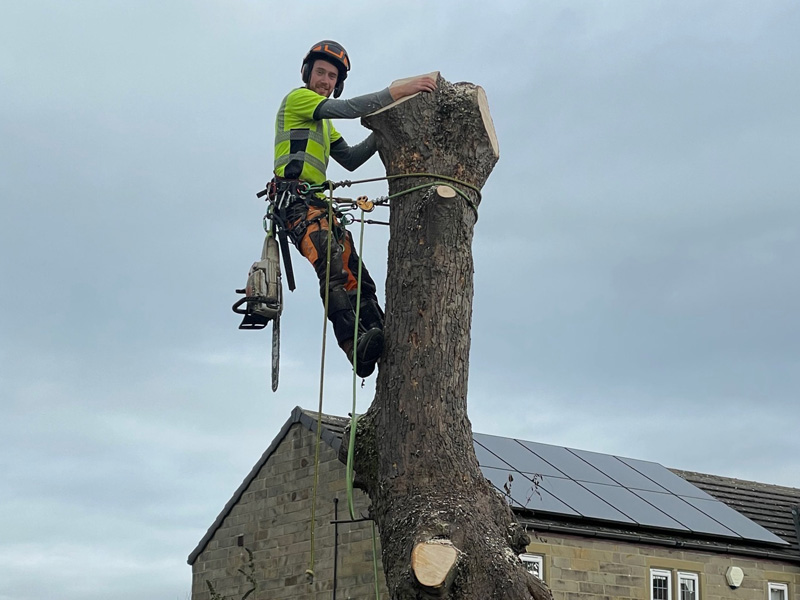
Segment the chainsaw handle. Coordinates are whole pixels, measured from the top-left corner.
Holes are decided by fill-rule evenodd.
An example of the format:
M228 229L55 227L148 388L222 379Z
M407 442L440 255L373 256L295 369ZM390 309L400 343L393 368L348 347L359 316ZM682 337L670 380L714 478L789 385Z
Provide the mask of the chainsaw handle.
M243 304L250 300L254 300L254 298L247 297L243 297L234 303L232 307L233 312L239 314L246 315L247 311L244 309L238 308ZM236 290L237 293L244 293L244 290Z

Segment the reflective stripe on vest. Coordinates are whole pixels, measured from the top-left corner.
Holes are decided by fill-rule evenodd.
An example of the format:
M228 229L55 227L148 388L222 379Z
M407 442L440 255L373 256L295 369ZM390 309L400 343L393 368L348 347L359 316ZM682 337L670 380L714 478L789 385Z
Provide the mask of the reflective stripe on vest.
M286 130L285 121L286 106L289 96L287 96L282 103L276 119L274 171L279 176L285 175L287 165L295 163L292 168L292 177L317 184L326 181L326 172L330 151L331 126L327 119L319 121L308 121L309 127Z

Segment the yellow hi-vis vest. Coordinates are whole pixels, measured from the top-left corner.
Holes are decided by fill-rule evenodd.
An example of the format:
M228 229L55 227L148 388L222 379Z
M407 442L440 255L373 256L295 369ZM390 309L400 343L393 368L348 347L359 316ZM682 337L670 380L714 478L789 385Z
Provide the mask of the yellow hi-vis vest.
M297 179L314 184L322 184L326 179L326 170L330 154L330 145L341 138L329 119L315 120L313 114L318 105L326 98L306 88L299 88L290 92L284 99L277 114L275 125L275 141L274 172L277 176L289 179Z

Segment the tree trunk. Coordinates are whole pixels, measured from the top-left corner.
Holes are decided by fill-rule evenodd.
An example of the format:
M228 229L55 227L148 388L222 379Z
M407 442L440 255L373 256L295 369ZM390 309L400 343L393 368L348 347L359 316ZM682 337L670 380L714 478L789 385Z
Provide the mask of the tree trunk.
M501 495L482 477L473 448L471 425L467 416L467 391L473 285L472 236L480 194L461 183L447 180L447 186L432 185L438 178L415 176L390 179L391 195L421 185L420 189L392 199L386 297L386 345L377 381L376 397L368 411L358 422L355 461L360 486L371 496L373 516L379 528L386 579L392 600L435 598L466 600L552 598L546 586L527 572L517 556L530 541ZM500 155L483 88L467 83L451 84L439 77L436 92L409 97L363 119L363 124L375 132L387 175L430 173L456 179L481 189Z

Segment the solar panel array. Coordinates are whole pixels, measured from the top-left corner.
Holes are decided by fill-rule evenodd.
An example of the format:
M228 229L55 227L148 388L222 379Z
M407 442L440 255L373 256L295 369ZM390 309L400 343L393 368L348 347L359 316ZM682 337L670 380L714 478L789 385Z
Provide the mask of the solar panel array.
M506 494L513 506L541 512L577 518L587 518L619 524L785 545L783 540L657 463L483 434L473 434L474 446L483 474L497 489Z

